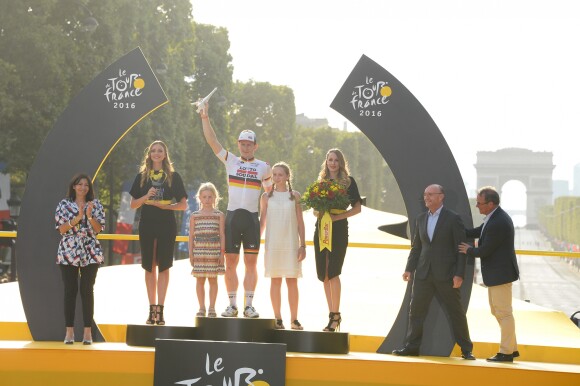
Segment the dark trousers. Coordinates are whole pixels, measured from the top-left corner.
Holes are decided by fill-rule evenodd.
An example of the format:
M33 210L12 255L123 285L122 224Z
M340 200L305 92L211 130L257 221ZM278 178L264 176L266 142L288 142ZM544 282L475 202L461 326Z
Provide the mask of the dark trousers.
M89 264L84 267L80 267L60 264L62 278L64 286L64 312L66 327L74 327L75 312L76 304L76 299L79 288L79 275L80 277L80 291L83 313L84 327L91 327L94 313L94 293L93 289L99 265L97 264Z
M473 344L470 338L465 311L461 303L460 292L460 288L453 288L453 280L440 281L433 279L431 272L426 279L414 279L410 308L409 321L409 327L407 337L407 346L412 349L419 349L422 339L424 324L433 296L438 293L438 298L448 313L455 340L460 347L462 351L473 351Z

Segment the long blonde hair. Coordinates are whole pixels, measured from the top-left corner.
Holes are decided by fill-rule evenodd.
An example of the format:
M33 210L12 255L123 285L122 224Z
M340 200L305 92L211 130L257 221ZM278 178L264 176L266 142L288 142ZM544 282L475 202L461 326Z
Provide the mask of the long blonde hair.
M288 177L287 184L290 197L289 198L290 200L294 200L295 198L293 194L292 186L291 183L293 176L290 168L288 164L282 161L279 162L272 166L272 170L277 167L279 167L283 169ZM276 186L274 185L268 194L268 197L272 197L274 191Z
M140 166L139 171L141 177L140 186L143 187L153 167L152 162L150 155L152 147L158 144L162 146L165 152L165 157L162 162L162 167L164 172L167 176L167 182L171 188L172 178L174 171L173 164L170 159L169 152L167 146L164 142L160 140L156 140L147 147L144 152L144 157Z
M329 149L326 154L325 159L321 166L321 170L318 177L318 181L325 179L330 179L330 171L327 166L327 160L330 154L333 153L336 155L339 162L339 170L337 178L338 182L348 188L350 184L350 173L348 163L344 155L341 150L337 148Z

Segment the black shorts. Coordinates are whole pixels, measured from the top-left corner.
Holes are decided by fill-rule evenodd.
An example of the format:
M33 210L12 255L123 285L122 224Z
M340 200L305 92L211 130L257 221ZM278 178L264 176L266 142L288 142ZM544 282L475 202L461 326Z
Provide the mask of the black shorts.
M244 254L258 254L260 246L260 227L258 213L253 213L243 209L238 209L234 211L227 211L226 215L225 232L225 253L239 254L241 245L243 244Z

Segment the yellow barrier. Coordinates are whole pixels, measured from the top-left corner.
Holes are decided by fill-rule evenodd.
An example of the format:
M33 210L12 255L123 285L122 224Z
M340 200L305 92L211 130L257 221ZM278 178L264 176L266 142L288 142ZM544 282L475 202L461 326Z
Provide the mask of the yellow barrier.
M550 251L528 250L516 250L516 254L520 255L543 256L565 257L576 258L580 258L580 252ZM409 250L411 245L372 243L362 243L350 242L348 247L363 248L389 249L404 250ZM120 240L139 241L139 235L129 234L100 234L96 237L100 240ZM0 238L17 238L17 231L0 231ZM176 236L176 242L188 242L188 236ZM313 245L313 242L307 240L306 245ZM264 239L260 241L264 244Z

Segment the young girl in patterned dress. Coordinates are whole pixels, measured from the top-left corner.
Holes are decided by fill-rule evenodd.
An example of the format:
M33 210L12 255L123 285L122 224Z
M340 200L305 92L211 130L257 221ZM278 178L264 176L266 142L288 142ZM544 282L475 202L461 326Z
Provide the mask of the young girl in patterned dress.
M199 210L191 214L189 232L189 255L191 264L193 268L192 274L196 279L196 291L200 308L196 315L198 317L206 317L205 294L205 280L209 281L209 306L207 317L216 317L215 306L218 290L217 275L224 274L225 222L225 215L215 208L220 198L216 188L211 182L200 184L196 197L200 206Z

